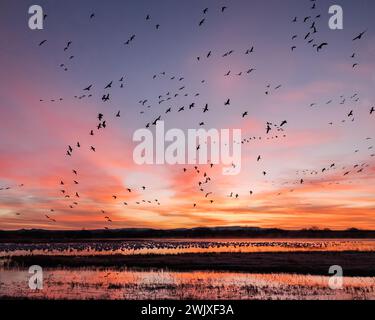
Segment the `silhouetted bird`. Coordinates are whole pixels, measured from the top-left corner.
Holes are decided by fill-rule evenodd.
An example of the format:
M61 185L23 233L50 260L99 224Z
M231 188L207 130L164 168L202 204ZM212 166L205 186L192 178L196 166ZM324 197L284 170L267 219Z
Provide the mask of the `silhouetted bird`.
M112 86L113 81L112 80L109 84L108 83L104 89L111 88Z
M318 47L317 45L317 51L319 52L323 47L328 45L328 43L324 42L325 43L321 43Z
M254 52L254 48L252 45L251 49L247 49L245 53L245 54L249 54Z
M360 40L361 39L363 35L368 31L366 30L362 32L351 41Z

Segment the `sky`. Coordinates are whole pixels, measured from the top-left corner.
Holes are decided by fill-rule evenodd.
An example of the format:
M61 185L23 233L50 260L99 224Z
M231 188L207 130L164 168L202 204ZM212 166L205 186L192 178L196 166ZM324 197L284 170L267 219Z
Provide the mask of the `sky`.
M203 226L249 226L294 229L315 227L337 229L355 228L375 229L375 113L369 114L375 104L375 39L374 0L316 1L316 9L311 9L314 2L305 0L203 0L72 1L20 1L2 0L0 14L0 66L0 229L42 228L47 229L150 228L185 228ZM136 143L131 140L134 132L159 117L165 122L166 129L241 129L243 141L240 175L223 176L220 165L159 165L137 165L132 158ZM43 31L28 28L28 7L39 3L46 15ZM330 30L328 9L332 5L342 5L344 24L343 30ZM99 112L103 114L107 127L97 130ZM362 31L367 31L360 40L351 41ZM101 97L108 92L111 100L103 102ZM267 121L275 125L267 135ZM315 45L329 43L318 52ZM73 147L72 156L66 154L69 145ZM313 20L318 33L311 33ZM134 33L135 37L129 44L124 44ZM206 103L210 111L202 113ZM223 105L230 98L230 106ZM112 81L112 87L104 89ZM253 52L244 54L253 47Z

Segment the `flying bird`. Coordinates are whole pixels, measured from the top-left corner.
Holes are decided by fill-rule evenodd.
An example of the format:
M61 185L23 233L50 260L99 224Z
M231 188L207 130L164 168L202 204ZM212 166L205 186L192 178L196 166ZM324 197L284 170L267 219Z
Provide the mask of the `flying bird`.
M160 115L157 119L156 118L152 124L155 125L156 125L157 122L161 120L161 116Z
M328 45L328 43L324 42L325 43L321 43L318 47L317 45L317 51L319 52L323 47Z
M109 84L108 83L104 89L111 88L112 86L113 81L112 80Z
M283 125L287 124L287 121L285 120L281 122L280 127L285 126Z
M251 49L247 49L245 53L245 54L249 54L254 52L254 46L252 46Z
M354 38L353 39L352 41L359 40L361 39L363 35L368 31L366 30L362 32L360 34Z

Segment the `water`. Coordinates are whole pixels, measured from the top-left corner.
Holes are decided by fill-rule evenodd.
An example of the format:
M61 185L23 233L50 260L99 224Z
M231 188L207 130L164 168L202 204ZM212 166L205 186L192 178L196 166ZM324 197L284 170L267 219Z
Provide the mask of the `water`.
M375 299L375 278L345 277L342 290L331 290L328 285L328 277L284 274L271 274L267 275L226 272L174 272L159 270L144 270L126 269L122 270L112 269L87 268L78 270L60 269L46 269L44 273L43 290L31 290L28 286L29 275L27 270L2 270L0 281L0 296L46 299L125 299L129 300L138 299L232 299Z
M28 285L30 275L27 267L8 267L6 261L17 255L55 255L74 256L85 255L96 256L116 254L131 255L150 254L173 254L196 253L199 260L199 253L218 252L258 252L363 251L375 251L375 240L306 240L296 239L266 240L262 239L252 240L235 239L213 240L140 239L134 240L85 241L73 243L42 243L20 244L0 243L0 297L7 297L42 299L212 299L216 300L227 299L375 299L375 277L344 277L342 289L332 290L329 286L329 277L278 273L272 274L254 274L243 272L196 271L186 272L178 272L165 269L147 269L118 267L114 268L89 267L72 269L68 267L43 268L43 290L31 290Z

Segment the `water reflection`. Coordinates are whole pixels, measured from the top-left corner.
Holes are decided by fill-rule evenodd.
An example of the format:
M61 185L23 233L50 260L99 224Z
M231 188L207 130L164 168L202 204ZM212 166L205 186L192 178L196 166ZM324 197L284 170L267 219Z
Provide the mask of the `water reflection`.
M108 269L86 268L77 270L61 269L44 269L44 286L42 290L36 291L30 290L28 286L29 275L27 270L16 269L6 270L0 270L0 296L51 299L372 299L375 299L375 277L345 277L343 290L333 290L328 288L328 277L284 274L253 274L226 272L173 272L162 270Z

